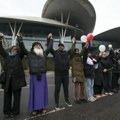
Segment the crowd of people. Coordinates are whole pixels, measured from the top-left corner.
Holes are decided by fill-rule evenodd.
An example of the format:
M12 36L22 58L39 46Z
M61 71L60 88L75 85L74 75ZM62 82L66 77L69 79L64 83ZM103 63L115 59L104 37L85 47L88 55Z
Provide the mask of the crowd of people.
M55 108L56 110L60 109L59 103L59 97L61 86L62 84L65 98L65 102L68 107L71 107L72 105L69 99L69 70L71 65L72 71L72 80L74 87L73 86L74 95L73 100L74 98L75 103L79 104L83 102L89 102L87 101L94 102L99 98L108 95L112 95L119 91L119 87L118 80L120 76L120 52L115 53L112 47L108 47L108 51L100 52L99 55L94 55L93 57L90 47L89 42L86 42L81 51L79 51L79 48L76 48L76 41L75 37L72 37L71 42L71 48L67 51L65 51L65 47L63 43L58 43L58 49L56 50L53 49L53 41L52 33L49 34L47 38L47 48L45 51L41 43L37 42L33 43L30 52L25 47L23 39L22 34L17 34L17 38L19 49L15 46L12 46L8 53L2 46L2 41L4 37L4 33L0 33L0 54L4 59L4 63L3 69L5 73L5 82L1 84L4 91L4 102L3 111L6 118L13 117L20 113L20 100L22 87L26 86L26 83L24 71L22 63L22 60L25 54L27 56L28 60L30 79L29 97L28 110L32 115L36 115L40 113L46 113L48 106L48 90L46 73L47 71L47 56L50 52L53 56L54 60L55 84L55 93L54 91ZM12 96L13 93L13 98Z

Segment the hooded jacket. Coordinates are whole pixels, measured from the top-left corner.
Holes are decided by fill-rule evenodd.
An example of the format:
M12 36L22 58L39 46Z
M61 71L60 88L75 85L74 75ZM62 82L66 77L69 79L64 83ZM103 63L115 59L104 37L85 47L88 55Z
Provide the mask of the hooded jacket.
M23 53L25 54L23 55L27 55L28 59L29 69L30 74L36 74L45 73L47 69L46 68L46 60L48 59L46 59L49 52L50 52L53 42L52 39L50 42L48 47L44 52L44 50L41 44L37 42L33 43L32 46L31 51L26 50L26 49L21 39L21 42L19 41L18 40L19 44L20 48L21 48ZM40 45L43 50L43 56L39 56L34 53L33 49L36 44L40 44Z
M12 90L14 91L22 87L26 86L25 76L23 68L22 63L23 54L21 52L16 54L15 56L9 56L9 54L4 50L2 46L2 42L0 40L0 53L1 55L4 59L4 66L3 68L6 76L5 78L5 82L6 80L5 84L2 85L2 88L6 90L4 91L8 91L10 83L11 81L12 86Z

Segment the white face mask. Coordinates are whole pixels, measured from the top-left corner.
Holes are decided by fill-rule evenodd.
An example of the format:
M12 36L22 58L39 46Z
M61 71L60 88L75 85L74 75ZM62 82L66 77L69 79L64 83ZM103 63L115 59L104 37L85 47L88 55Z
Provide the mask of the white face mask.
M43 56L43 49L41 48L34 48L34 50L35 54L39 56Z

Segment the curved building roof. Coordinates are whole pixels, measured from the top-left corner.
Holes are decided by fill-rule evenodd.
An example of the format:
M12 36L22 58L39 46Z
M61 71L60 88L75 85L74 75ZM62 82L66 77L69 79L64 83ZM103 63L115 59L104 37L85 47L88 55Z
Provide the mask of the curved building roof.
M56 36L60 36L61 35L60 30L64 28L64 29L68 29L68 32L67 30L66 35L68 35L68 36L72 34L73 35L75 31L80 33L81 31L81 29L77 28L73 27L75 26L67 25L65 24L55 20L45 18L35 17L18 16L17 16L0 16L0 20L1 28L0 30L5 32L6 30L9 34L14 32L11 32L11 26L12 24L12 29L16 30L16 29L21 31L22 32L26 33L24 34L29 34L36 33L34 34L42 33L47 34L51 32ZM21 25L19 24L23 24L21 28L20 27Z
M96 35L94 39L96 40L105 41L113 42L117 42L117 44L120 44L120 27L116 27L118 28L114 28L110 30L104 32L97 35Z
M62 27L71 29L75 29L75 27L68 25L62 23L58 21L45 18L33 17L19 16L0 16L0 23L5 23L9 22L14 23L15 22L19 23L22 22L27 23L31 23L44 24L50 26ZM81 29L77 29L78 31Z
M42 16L43 18L47 18L56 20L61 21L62 19L61 15L63 15L63 23L66 23L69 13L70 15L70 16L68 24L76 27L83 30L83 33L81 34L87 34L91 32L93 32L96 20L96 14L94 8L91 3L87 0L48 0L46 3L42 12Z

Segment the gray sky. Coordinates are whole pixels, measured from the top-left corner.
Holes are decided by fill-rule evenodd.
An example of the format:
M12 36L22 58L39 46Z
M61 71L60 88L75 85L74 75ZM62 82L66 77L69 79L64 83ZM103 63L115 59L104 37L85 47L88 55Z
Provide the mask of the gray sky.
M120 17L119 13L120 9L120 0L88 0L91 2L95 9L97 18L96 21L96 23L94 31L94 35L97 34L98 34L107 30L115 27L119 27L120 25ZM0 10L0 15L3 16L9 15L18 16L28 16L41 17L41 13L43 8L43 6L46 1L47 0L0 0L0 5L1 3Z

